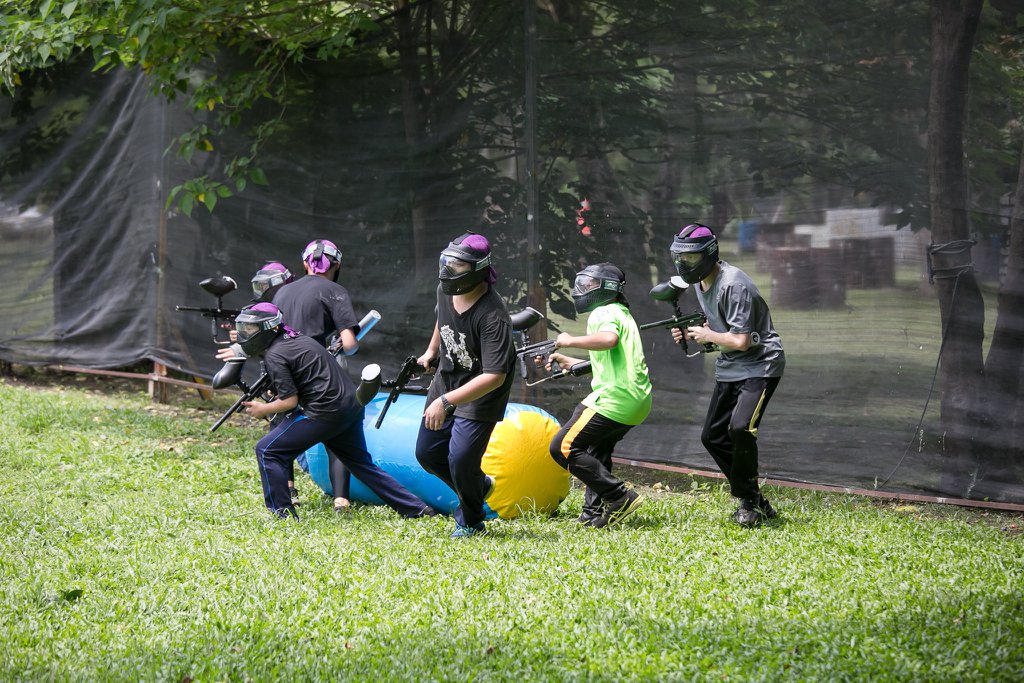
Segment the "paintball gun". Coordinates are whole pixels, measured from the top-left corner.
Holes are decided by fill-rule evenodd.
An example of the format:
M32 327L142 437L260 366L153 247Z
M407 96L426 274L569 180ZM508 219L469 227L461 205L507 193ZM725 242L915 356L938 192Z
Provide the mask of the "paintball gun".
M237 289L237 284L231 277L225 276L205 278L199 284L204 290L217 297L217 308L183 306L179 305L175 307L177 311L199 312L202 316L211 318L211 329L214 343L221 346L230 344L230 340L223 340L218 337L219 330L226 328L227 324L232 322L241 311L237 309L227 309L223 307L222 300L223 296Z
M239 387L243 393L236 401L214 424L210 429L211 433L215 431L228 419L234 414L242 409L244 403L259 398L267 402L274 399L270 391L270 379L266 370L261 367L261 375L250 385L246 385L241 378L242 370L247 359L243 356L238 356L226 362L222 368L213 376L212 385L214 389L222 389L233 385ZM359 323L355 339L360 340L381 320L381 314L375 310L371 310ZM341 349L340 343L336 349L329 350L332 356L336 356Z
M675 317L667 319L643 324L639 327L640 331L658 328L679 328L684 334L680 344L681 349L687 357L717 351L716 345L710 343L702 344L701 349L693 354L689 353L685 333L686 327L699 327L705 324L706 318L702 312L696 310L693 314L684 315L679 308L678 300L681 294L690 286L678 276L673 276L669 281L656 285L650 292L650 296L655 300L671 303Z
M580 361L567 368L562 368L558 363L552 362L552 373L532 382L527 379L526 368L526 360L541 358L545 360L556 350L555 340L546 340L530 344L528 344L517 350L517 356L522 368L523 377L526 382L526 386L531 387L546 381L570 376L577 377L591 373L591 361Z
M417 357L411 355L406 358L395 379L389 381L380 379L380 367L375 365L364 368L360 384L357 390L357 400L371 400L381 385L391 389L375 424L375 428L379 429L391 404L395 403L402 391L406 390L409 382L413 379L418 377L422 369L417 361ZM434 359L430 367L436 367L438 359Z

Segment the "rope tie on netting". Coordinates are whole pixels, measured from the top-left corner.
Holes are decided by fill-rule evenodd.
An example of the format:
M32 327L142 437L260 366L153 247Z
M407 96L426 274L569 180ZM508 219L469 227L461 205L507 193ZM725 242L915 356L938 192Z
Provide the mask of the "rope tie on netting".
M907 456L915 440L921 432L923 423L935 386L943 352L953 317L960 278L964 275L973 271L974 265L969 261L964 263L936 268L932 258L937 255L941 257L955 257L969 252L976 243L972 238L967 240L956 240L937 245L932 243L927 247L929 282L934 285L935 279L945 279L954 278L953 289L951 294L949 310L942 333L932 379L922 412L914 433L903 454L889 475L880 483L876 483L875 489L884 487L900 467Z

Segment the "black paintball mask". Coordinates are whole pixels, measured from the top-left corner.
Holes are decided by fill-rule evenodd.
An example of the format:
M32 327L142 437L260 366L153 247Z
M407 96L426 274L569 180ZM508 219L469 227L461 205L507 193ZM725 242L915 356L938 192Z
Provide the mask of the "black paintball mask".
M439 279L444 295L457 295L467 293L489 278L492 264L489 245L484 237L475 233L468 232L454 240L441 253L439 261Z
M628 306L624 293L625 274L618 267L610 263L601 263L589 266L577 273L571 293L577 314L583 314L592 311L600 306L618 301Z
M267 302L262 302L242 309L235 319L235 326L237 334L237 343L246 356L251 357L262 355L278 335L282 333L283 316L278 308L274 304Z
M719 259L719 249L717 239L709 227L699 224L692 224L687 226L674 238L670 248L671 255L678 275L688 284L696 284L711 274Z

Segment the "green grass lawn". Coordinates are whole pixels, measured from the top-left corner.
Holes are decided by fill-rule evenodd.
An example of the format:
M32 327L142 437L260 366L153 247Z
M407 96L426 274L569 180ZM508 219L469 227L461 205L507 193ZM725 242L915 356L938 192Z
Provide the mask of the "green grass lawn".
M1019 517L937 505L910 505L785 489L768 489L781 518L759 529L743 530L727 520L733 504L717 482L639 470L627 474L651 501L619 528L596 530L576 526L582 495L575 487L558 516L490 522L488 536L452 542L449 517L404 521L383 507L362 506L339 518L305 475L297 482L304 499L299 523L275 521L263 510L252 447L260 431L237 417L211 437L206 429L222 408L184 399L177 407L151 405L143 393L96 391L65 376L69 389L0 379L0 524L0 628L3 634L0 680L263 681L281 680L450 681L695 680L1018 681L1024 679L1024 550Z

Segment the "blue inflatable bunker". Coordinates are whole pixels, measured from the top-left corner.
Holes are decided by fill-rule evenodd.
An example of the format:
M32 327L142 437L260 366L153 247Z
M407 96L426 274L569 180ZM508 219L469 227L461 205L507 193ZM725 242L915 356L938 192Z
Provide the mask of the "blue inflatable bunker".
M526 511L553 512L569 493L569 473L554 462L548 451L550 442L559 429L559 423L548 412L533 406L512 403L507 406L504 420L496 425L482 463L483 472L495 478L495 490L488 500L488 517L514 518ZM423 395L402 394L389 410L380 430L373 427L387 398L388 393L380 393L365 407L364 430L368 449L376 464L437 511L450 515L458 505L457 496L447 485L421 468L415 456L415 446L425 400ZM332 496L327 453L321 443L305 452L309 474L325 493ZM370 504L384 504L381 500L353 476L350 491L352 500Z

